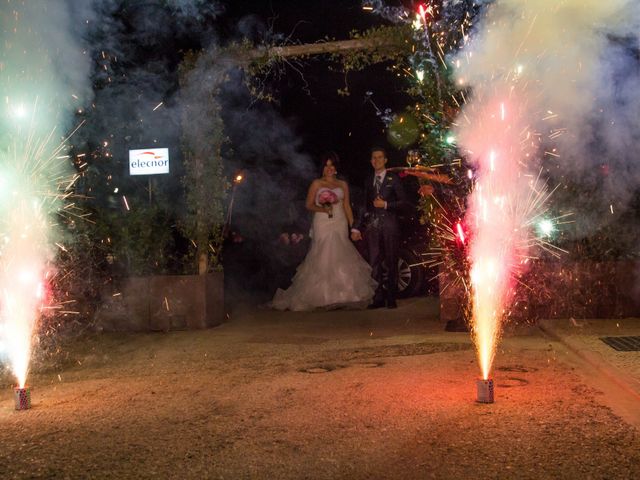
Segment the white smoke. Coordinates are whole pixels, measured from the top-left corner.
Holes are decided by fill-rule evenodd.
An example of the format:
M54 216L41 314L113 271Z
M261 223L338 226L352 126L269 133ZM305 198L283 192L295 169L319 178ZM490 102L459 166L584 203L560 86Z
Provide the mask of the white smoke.
M577 229L584 233L616 218L610 214L614 205L618 211L625 206L640 182L640 168L635 154L640 138L640 118L637 114L640 106L640 46L637 38L640 27L640 6L633 0L613 0L604 2L592 0L539 1L497 0L491 5L458 59L458 81L472 87L475 96L481 98L494 88L495 83L506 79L517 80L526 92L527 119L533 129L540 133L544 145L553 147L555 176L561 180L594 181L601 201L596 212L576 212ZM603 164L612 177L602 180Z

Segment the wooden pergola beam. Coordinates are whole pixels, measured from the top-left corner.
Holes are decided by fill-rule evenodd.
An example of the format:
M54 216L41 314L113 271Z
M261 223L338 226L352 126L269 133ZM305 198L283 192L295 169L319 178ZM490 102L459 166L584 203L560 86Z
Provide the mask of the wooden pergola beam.
M284 58L336 53L357 50L365 50L387 46L392 46L391 42L385 41L378 39L349 39L351 40L332 41L307 44L282 46L263 48L257 48L248 52L247 56L249 61L255 60L260 58L269 57Z

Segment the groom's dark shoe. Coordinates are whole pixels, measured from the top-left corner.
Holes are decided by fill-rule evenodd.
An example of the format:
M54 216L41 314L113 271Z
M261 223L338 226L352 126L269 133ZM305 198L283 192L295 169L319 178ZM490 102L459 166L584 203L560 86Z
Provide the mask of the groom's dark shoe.
M367 309L375 309L382 308L385 306L385 302L382 300L374 300L371 304L367 306Z
M397 304L395 300L388 300L387 304L387 308L390 309L394 309L398 308Z

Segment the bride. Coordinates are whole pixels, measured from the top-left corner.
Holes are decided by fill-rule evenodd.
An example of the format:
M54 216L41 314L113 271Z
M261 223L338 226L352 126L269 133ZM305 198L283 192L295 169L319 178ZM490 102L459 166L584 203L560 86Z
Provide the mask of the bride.
M311 235L312 239L311 247L305 259L298 267L291 286L286 290L278 289L272 301L273 308L283 310L305 311L317 308L335 308L347 306L364 307L371 302L377 283L371 278L371 267L361 256L349 239L348 232L353 223L353 215L349 198L349 191L347 183L336 178L339 159L336 153L330 152L321 157L323 168L322 177L313 181L309 188L306 201L306 208L314 213Z

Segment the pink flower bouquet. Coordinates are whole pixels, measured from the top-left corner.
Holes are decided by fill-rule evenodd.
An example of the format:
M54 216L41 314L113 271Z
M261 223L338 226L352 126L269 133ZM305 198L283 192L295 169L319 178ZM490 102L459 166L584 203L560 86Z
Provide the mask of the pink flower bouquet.
M333 191L329 190L324 190L319 194L318 198L318 202L321 206L326 207L331 207L332 209L333 204L337 203L339 199ZM333 214L331 210L328 214L329 218L333 218Z

